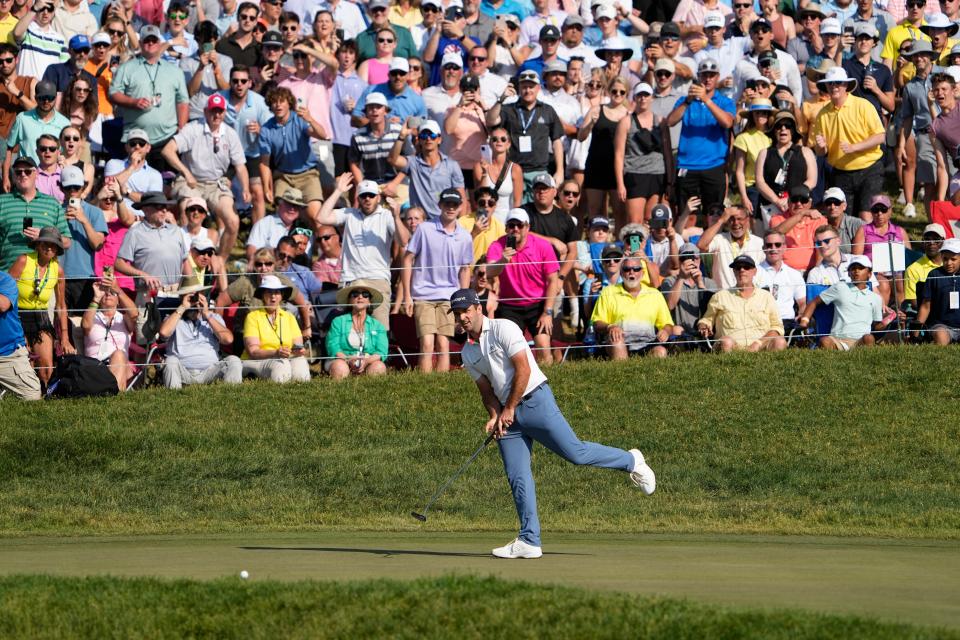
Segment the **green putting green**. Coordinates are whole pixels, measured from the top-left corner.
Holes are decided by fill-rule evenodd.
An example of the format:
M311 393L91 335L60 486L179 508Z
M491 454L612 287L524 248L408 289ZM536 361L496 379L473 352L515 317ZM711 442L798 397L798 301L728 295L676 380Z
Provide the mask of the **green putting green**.
M593 589L683 597L709 603L767 609L793 608L826 613L856 614L879 620L960 628L960 543L950 541L855 538L665 535L608 535L546 534L543 559L532 561L504 561L489 557L489 549L505 542L509 535L437 533L427 525L422 533L326 532L311 534L279 534L73 538L7 538L0 549L0 574L100 575L211 579L249 571L251 580L336 580L378 578L408 579L454 573L517 579Z

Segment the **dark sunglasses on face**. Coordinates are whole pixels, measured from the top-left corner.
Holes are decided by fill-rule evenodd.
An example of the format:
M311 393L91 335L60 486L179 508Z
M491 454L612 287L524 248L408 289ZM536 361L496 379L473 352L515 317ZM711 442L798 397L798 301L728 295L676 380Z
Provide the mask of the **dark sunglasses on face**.
M742 265L736 265L732 267L733 272L734 271L752 270L755 267L751 267L744 265L740 264Z
M478 206L496 206L497 200L490 198L483 198L477 200Z
M839 200L831 198L824 201L824 204L829 207L836 207L841 205L843 203Z
M298 31L299 27L298 25L289 25L282 27L282 31L287 32L294 32Z
M792 124L788 123L778 123L774 128L775 130L784 129L791 130L791 132L794 128Z
M439 138L439 134L434 133L429 131L425 131L418 134L418 140L433 140Z
M279 261L284 262L291 260L295 257L293 254L289 254L281 252L277 252L277 258Z
M403 76L407 75L407 72L400 70L391 70L388 75L391 77L396 76Z
M566 197L576 197L580 196L580 191L577 191L563 190L562 194Z
M773 242L769 243L765 243L763 246L764 249L777 248L779 248L783 246L783 242Z
M468 61L474 62L474 61L478 62L482 62L487 60L488 58L487 57L473 56L468 56Z
M305 59L308 57L307 54L301 51L294 51L291 56L295 59Z
M183 13L169 13L168 18L172 20L186 20L189 16L189 14Z
M732 6L736 9L741 9L750 8L752 4L746 3L736 3Z
M55 146L49 146L43 145L45 146L38 146L37 148L39 152L44 153L49 153L56 152L59 147Z
M907 2L906 4L907 8L922 8L926 6L926 2Z
M591 82L587 84L587 88L588 87L592 89L598 89L598 90L603 88L603 84L599 82Z
M624 90L616 89L615 90L611 90L610 93L613 96L624 96L628 93Z
M98 43L93 44L93 48L96 49L104 48L108 48L111 46L107 43L100 42Z
M517 221L509 221L505 224L506 229L522 229L525 225L524 223Z
M206 215L207 212L201 207L197 206L193 206L186 209L186 212L190 214L199 213Z
M419 65L410 65L410 72L419 71L421 70L421 66Z
M211 257L215 254L215 250L211 248L212 249L206 249L198 252L199 255L208 256L206 257Z
M661 35L661 41L679 41L679 36L670 34L666 34L668 35Z
M373 198L377 197L377 194L364 193L363 194L359 194L358 197L360 199L364 199Z
M145 141L137 140L132 140L127 142L127 143L130 147L137 148L143 147L147 144Z
M371 299L371 295L370 292L363 290L353 291L350 293L350 297L353 298L357 297L361 297L365 299Z
M125 32L121 30L109 29L108 30L108 34L112 36L119 37L123 36Z
M810 198L805 196L795 196L790 198L790 202L795 204L800 203L805 203L810 201Z
M232 80L231 78L231 83L237 85L243 85L248 83L250 79L246 78L233 78Z
M239 18L240 21L245 21L252 22L257 20L259 16L255 15L241 15Z
M52 13L54 12L54 7L50 6L46 6L38 9L34 12L37 13L43 13L47 12Z
M663 71L659 71L655 74L657 78L668 78L672 76L673 75L671 72L662 70Z
M32 167L27 169L14 169L14 174L18 176L28 176L33 174L35 170Z
M871 212L875 214L880 213L885 213L889 211L889 207L881 206L876 206L871 208Z
M0 58L0 63L7 64L11 64L17 59L14 57L6 57L4 58Z
M818 248L828 245L831 241L835 239L834 237L829 237L831 238L819 239L815 240L814 246Z
M393 43L396 41L394 39L390 38L379 38L378 37L377 42L383 44L388 44Z
M492 136L489 138L490 142L508 142L509 138L505 136Z
M629 267L631 266L621 266L621 273L640 273L644 270L642 266Z
M270 267L274 266L274 261L264 262L257 261L256 263L255 261L255 267Z
M438 13L441 11L440 8L432 6L433 5L429 5L425 6L421 6L421 12L426 13Z

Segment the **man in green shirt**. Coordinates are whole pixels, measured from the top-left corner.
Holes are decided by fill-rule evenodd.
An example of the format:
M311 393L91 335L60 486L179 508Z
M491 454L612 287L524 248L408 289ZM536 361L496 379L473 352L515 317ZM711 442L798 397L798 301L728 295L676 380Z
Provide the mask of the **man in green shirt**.
M69 119L55 110L56 88L51 82L39 82L36 86L36 108L17 114L7 139L7 148L3 166L3 185L6 192L10 191L10 177L9 169L14 158L20 156L28 156L35 162L39 161L36 150L36 144L41 135L47 134L55 136L58 140L62 129L70 124Z
M162 36L159 29L152 25L145 25L140 32L141 54L119 66L113 77L109 92L109 98L116 108L116 116L124 119L124 140L132 129L141 129L147 132L152 148L148 163L159 170L167 166L160 153L166 142L187 123L189 112L189 97L183 72L176 66L161 59L164 50Z
M42 227L54 226L61 232L65 250L71 246L72 238L63 209L55 198L38 192L36 188L37 172L37 163L27 155L15 159L13 167L13 191L0 195L0 270L7 271L18 257L30 251L28 242L37 238Z
M371 0L366 4L370 23L367 29L357 35L356 42L358 49L358 64L364 60L376 57L376 33L382 28L390 28L395 32L397 42L394 57L408 58L420 55L408 28L390 23L388 19L389 0Z

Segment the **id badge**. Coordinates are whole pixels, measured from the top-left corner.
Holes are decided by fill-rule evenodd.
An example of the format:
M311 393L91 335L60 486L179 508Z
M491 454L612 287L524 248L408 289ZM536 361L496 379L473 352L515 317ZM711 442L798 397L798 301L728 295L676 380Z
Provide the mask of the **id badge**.
M784 169L780 169L777 174L775 178L774 183L778 185L782 185L786 183L787 176Z
M520 153L528 153L532 152L532 140L531 136L525 135L520 135L518 141L518 149Z
M960 292L956 291L951 291L949 294L949 309L954 310L960 309Z
M153 106L156 107L160 107L162 103L162 98L161 94L155 94L153 98Z

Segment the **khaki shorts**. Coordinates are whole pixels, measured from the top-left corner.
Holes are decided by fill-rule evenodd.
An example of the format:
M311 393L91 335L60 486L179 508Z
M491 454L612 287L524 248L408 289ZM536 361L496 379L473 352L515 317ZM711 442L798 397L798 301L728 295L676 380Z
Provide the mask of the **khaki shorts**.
M233 198L230 182L226 177L213 182L198 182L197 187L190 188L183 177L179 177L174 180L172 187L172 193L178 200L187 197L200 197L205 200L212 215L213 208L219 204L221 198L229 198L232 202Z
M8 391L15 396L24 400L41 400L41 384L29 359L28 350L24 347L20 347L8 356L0 356L0 389Z
M830 336L832 340L834 340L842 351L849 351L860 345L858 339L842 338L834 336Z
M454 320L449 301L414 301L414 318L416 327L417 337L421 338L426 335L439 335L449 337L454 336Z
M288 188L292 188L299 189L303 194L304 200L308 202L315 201L322 201L323 197L320 179L320 175L318 169L311 169L299 174L292 174L280 173L274 180L274 196L278 197L284 194Z

